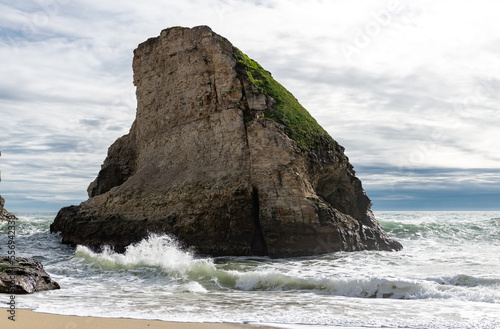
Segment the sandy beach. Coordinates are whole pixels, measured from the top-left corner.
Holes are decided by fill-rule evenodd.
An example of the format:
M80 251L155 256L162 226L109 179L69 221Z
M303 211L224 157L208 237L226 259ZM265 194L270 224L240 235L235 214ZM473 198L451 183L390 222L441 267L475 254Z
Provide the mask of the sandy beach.
M269 328L273 327L225 323L191 323L169 322L154 320L144 320L116 318L105 318L81 316L56 315L52 314L34 312L30 310L20 309L16 309L15 321L7 319L10 315L7 309L1 307L0 328L33 329L129 329L156 329L214 329L218 329Z

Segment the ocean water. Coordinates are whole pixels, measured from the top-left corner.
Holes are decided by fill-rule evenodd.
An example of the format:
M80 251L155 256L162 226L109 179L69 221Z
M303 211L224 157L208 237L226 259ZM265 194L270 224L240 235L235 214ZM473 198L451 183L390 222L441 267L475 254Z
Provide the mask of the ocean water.
M342 252L319 256L287 259L271 259L263 257L200 257L181 247L169 236L154 236L128 248L125 254L117 254L106 248L98 254L83 246L71 247L60 243L61 237L48 231L56 213L17 213L20 220L17 225L16 246L17 257L33 257L42 262L46 270L61 286L60 290L16 296L17 307L58 314L135 318L199 322L230 322L264 324L285 328L333 328L337 326L375 328L500 328L500 212L375 212L382 226L405 247L402 252ZM6 223L0 223L0 254L7 254ZM7 303L8 295L1 296Z

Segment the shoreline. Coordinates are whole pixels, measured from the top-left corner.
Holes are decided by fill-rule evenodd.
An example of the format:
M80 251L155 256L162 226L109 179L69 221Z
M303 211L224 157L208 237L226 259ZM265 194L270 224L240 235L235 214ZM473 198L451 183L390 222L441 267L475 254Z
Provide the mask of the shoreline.
M265 329L276 329L276 327L267 326L255 324L225 323L191 322L173 322L158 320L151 320L124 318L109 318L86 316L62 315L47 313L41 313L26 309L15 309L15 321L9 320L10 315L7 308L1 307L0 328L32 329L36 323L36 329L57 329L61 328L82 329L138 329L142 328L149 329L229 329L248 329L252 328Z
M7 319L10 316L8 308L0 307L0 328L33 329L35 324L37 329L142 329L234 329L288 329L301 328L305 329L312 328L358 329L368 329L372 327L368 327L333 325L320 325L276 324L276 326L271 326L263 324L254 324L219 322L180 322L157 320L153 320L126 318L112 318L71 315L64 315L49 313L37 312L27 309L15 309L15 321ZM387 329L391 329L393 327L387 327Z

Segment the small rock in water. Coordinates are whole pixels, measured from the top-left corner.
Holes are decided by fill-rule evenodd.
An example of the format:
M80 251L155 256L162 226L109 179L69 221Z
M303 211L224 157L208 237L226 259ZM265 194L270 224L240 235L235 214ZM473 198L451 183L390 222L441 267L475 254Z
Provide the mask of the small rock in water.
M43 269L43 265L38 261L30 258L16 258L11 262L10 257L4 256L0 258L0 293L15 294L29 294L40 291L60 289L59 284L51 279L48 273Z

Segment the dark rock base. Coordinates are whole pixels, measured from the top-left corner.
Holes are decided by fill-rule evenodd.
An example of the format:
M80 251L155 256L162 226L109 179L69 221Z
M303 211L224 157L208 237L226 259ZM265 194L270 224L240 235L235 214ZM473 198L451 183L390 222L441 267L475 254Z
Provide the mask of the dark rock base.
M37 260L26 258L15 258L12 262L9 257L4 256L0 258L0 293L13 294L31 294L35 292L60 289L59 284L51 279L49 275L45 271L41 263Z

